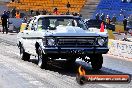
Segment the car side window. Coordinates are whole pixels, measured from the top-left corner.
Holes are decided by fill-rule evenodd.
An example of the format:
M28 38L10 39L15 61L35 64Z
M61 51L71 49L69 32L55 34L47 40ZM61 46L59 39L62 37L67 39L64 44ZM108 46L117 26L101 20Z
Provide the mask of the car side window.
M41 30L46 29L48 28L44 26L46 26L45 23L46 25L48 21L44 21L46 20L43 18L39 18L38 21L38 28L36 29Z

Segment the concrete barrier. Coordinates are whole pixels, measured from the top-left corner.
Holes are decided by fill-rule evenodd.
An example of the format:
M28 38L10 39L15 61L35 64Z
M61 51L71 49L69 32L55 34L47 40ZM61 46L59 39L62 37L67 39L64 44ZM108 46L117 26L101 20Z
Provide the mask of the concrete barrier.
M115 40L109 39L109 44L108 42L109 50L108 54L110 54L116 56L125 58L132 59L132 42L123 41L117 40Z

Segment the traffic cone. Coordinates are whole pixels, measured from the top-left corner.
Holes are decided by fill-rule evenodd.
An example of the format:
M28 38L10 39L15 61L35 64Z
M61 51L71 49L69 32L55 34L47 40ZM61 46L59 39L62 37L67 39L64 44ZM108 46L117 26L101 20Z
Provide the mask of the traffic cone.
M104 23L103 22L101 23L100 32L104 32Z
M118 35L121 35L120 30L118 30Z

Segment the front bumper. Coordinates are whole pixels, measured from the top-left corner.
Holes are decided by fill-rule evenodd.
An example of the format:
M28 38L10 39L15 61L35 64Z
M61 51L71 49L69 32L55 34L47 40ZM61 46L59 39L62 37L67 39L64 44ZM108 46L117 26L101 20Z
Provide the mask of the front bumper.
M110 50L107 48L93 48L95 47L91 48L62 48L58 47L60 48L43 48L43 52L46 54L105 54Z

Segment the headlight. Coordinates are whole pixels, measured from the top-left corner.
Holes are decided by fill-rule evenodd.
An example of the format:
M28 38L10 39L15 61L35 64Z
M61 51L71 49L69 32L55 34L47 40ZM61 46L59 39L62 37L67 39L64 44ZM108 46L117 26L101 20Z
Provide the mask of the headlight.
M100 38L98 40L98 44L101 46L103 46L105 42L104 39Z
M47 39L47 45L54 46L55 44L55 39Z

